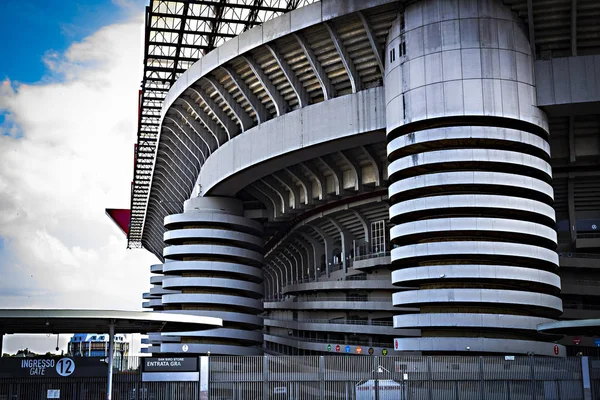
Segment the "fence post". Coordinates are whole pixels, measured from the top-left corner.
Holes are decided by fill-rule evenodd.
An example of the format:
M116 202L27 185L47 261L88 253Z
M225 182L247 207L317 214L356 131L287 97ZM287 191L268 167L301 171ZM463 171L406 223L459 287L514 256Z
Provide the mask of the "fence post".
M380 396L379 395L379 373L378 356L374 356L373 359L374 363L373 364L373 376L374 382L375 396L375 400L379 400Z
M320 392L320 398L321 400L325 400L325 361L324 356L319 356L319 372Z
M427 360L428 380L428 394L429 400L433 400L432 385L433 380L432 377L431 356L427 356Z
M269 383L268 362L268 357L269 356L265 355L263 361L263 400L268 400L269 398Z
M530 366L530 371L532 386L532 400L536 400L536 386L535 373L534 360L534 356L530 354L529 358Z
M588 356L581 356L582 379L584 400L592 400L591 384L590 379L590 373L589 360Z
M485 400L484 373L484 367L483 356L480 356L479 364L480 372L480 385L481 399L484 400Z
M198 387L199 395L199 399L204 400L208 400L210 395L210 356L200 356L199 361L199 377L200 379Z

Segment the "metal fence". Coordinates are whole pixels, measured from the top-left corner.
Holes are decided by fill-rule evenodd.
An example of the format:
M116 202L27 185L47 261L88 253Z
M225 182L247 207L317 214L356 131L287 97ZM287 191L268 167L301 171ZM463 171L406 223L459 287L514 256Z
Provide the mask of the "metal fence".
M303 400L312 399L375 400L460 400L465 399L518 400L523 399L600 400L600 360L575 357L560 358L538 357L420 356L410 357L380 356L212 356L203 358L199 381L178 382L173 380L162 382L143 382L140 369L115 372L112 400ZM25 400L48 399L48 390L60 390L60 399L79 400L104 400L106 396L106 378L30 378L0 379L0 400ZM586 396L586 376L589 376L589 391Z
M209 399L225 400L258 399L304 400L308 399L379 400L490 399L497 400L536 399L556 399L567 400L584 399L582 368L582 358L433 356L419 357L293 356L276 356L272 357L210 357ZM600 399L600 369L595 369L591 376L596 384L593 399Z

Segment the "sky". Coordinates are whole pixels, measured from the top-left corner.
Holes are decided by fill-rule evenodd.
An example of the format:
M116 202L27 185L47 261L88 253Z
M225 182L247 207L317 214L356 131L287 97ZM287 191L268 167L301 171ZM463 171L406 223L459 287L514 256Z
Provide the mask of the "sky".
M4 50L0 62L0 277L0 308L80 308L141 310L142 293L149 290L149 267L158 260L145 250L126 250L126 237L106 216L104 208L129 208L137 114L137 95L142 75L143 13L148 0L3 0L0 16L0 47ZM36 335L5 335L2 352L12 353L26 347L35 352L54 351L56 336ZM60 347L66 351L67 335L60 335Z

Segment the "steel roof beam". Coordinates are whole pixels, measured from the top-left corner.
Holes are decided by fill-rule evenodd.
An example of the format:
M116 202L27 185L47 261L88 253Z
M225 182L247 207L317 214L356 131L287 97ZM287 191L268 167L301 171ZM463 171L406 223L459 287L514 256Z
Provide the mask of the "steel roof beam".
M253 110L257 118L258 124L265 123L269 116L269 112L264 105L256 96L237 73L236 71L231 68L227 66L221 66L220 68L229 76L234 84L248 103Z
M243 132L251 128L254 124L254 122L237 102L233 97L214 77L210 76L206 76L201 79L208 82L223 100L232 111L237 120L242 128L242 132Z
M309 101L309 97L308 93L302 83L298 78L293 70L289 65L285 59L280 53L273 42L264 46L268 49L282 71L285 77L289 83L298 99L299 107L301 108L307 106Z

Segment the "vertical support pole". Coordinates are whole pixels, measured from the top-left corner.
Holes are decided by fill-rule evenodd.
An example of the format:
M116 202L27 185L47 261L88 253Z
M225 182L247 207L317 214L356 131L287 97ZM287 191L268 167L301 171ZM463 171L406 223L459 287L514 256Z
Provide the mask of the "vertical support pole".
M3 339L4 333L1 333L0 331L0 357L2 357L3 343Z
M199 398L202 400L209 400L210 370L210 356L200 356L200 375L199 392L200 390Z
M263 361L263 400L269 400L269 386L268 365L268 358L265 354Z
M427 361L428 381L428 396L429 400L434 400L432 390L432 375L431 360L432 360L431 356L427 356Z
M479 369L480 367L480 387L481 399L484 400L486 399L485 393L484 378L484 365L483 358L484 357L480 356Z
M109 326L109 340L108 373L107 396L107 400L111 400L112 396L113 371L113 360L114 344L115 322L114 320L111 320Z
M375 400L379 400L380 399L379 392L379 371L378 356L374 356L373 358L373 362L374 382L375 396Z
M583 390L584 400L592 400L592 396L590 376L589 358L586 356L581 357L582 379Z
M324 356L319 356L319 373L320 391L319 399L324 400L325 400L325 361Z

